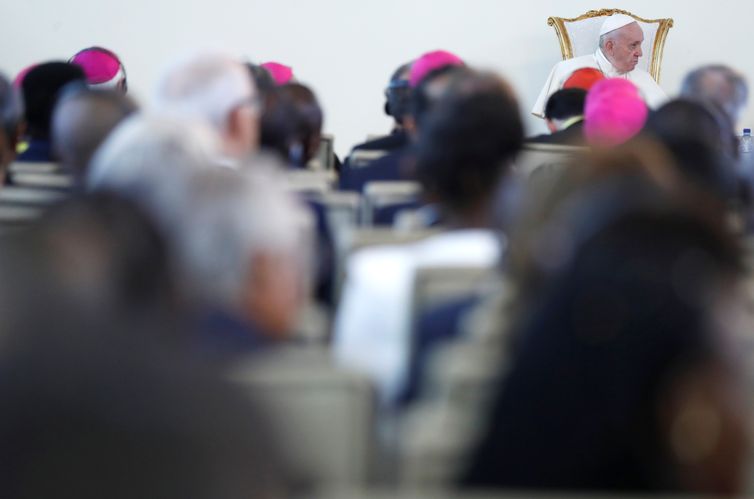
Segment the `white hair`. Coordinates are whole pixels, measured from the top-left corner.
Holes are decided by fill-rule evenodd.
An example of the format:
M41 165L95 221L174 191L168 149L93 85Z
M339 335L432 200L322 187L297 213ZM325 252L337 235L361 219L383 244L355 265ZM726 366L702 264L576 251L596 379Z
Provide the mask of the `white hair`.
M158 83L152 102L153 110L158 113L171 115L185 119L201 120L213 127L221 134L226 131L229 116L233 109L245 100L256 98L256 93L251 76L239 60L223 53L205 53L189 57L168 69Z
M187 180L193 172L214 167L213 158L217 157L219 146L217 134L207 127L197 123L146 115L137 115L127 119L114 130L94 155L86 179L87 188L91 190L112 190L132 199L144 207L164 229L169 230L181 215L178 211Z
M245 170L218 169L193 174L185 201L188 216L183 219L174 243L180 255L185 290L206 303L235 309L247 284L254 256L261 251L300 259L302 265L308 264L311 233L308 216L289 193L281 177L262 158Z

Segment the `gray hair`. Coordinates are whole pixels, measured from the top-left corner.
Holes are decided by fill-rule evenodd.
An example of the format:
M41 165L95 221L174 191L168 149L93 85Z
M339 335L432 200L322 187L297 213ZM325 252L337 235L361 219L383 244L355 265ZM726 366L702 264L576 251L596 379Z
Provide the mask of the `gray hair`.
M745 78L739 73L726 65L707 65L696 69L687 74L682 83L681 90L681 95L690 99L714 104L720 107L729 117L734 124L738 119L740 114L748 99L748 88Z
M175 116L203 121L213 127L221 134L225 132L229 116L233 109L246 100L256 98L256 92L251 76L241 61L224 54L205 53L188 58L168 69L158 84L152 100L153 109L157 112Z
M73 169L77 175L83 175L96 150L119 123L138 109L136 103L121 92L112 90L93 90L86 87L76 87L76 89L64 93L60 98L53 113L52 126L52 139L54 147L62 163Z
M112 190L132 199L143 206L165 230L169 231L181 215L179 209L187 180L192 172L212 167L219 150L219 139L211 129L196 123L146 115L137 115L127 119L114 130L94 155L86 179L87 187L92 190Z
M191 214L182 220L177 230L174 245L178 251L184 288L189 294L205 303L235 309L248 282L254 255L262 251L302 258L302 264L308 260L305 225L306 215L290 195L280 177L261 159L250 168L242 171L222 168L192 174L186 198L184 211Z

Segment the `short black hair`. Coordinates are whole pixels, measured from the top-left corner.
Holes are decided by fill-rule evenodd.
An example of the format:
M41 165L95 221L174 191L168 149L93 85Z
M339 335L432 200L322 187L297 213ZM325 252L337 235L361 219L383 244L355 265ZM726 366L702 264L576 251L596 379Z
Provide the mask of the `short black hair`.
M452 84L450 93L438 103L427 119L426 126L422 128L417 148L416 173L426 192L437 197L441 204L450 211L460 212L469 208L495 190L502 175L522 146L524 132L517 102L509 86L497 77L471 74L463 77Z
M546 119L551 120L564 120L583 115L587 92L579 88L571 88L569 89L561 89L552 94L547 101L544 113Z
M54 61L41 64L35 67L24 77L22 85L28 131L32 138L48 139L50 135L51 116L61 89L71 82L78 80L86 82L84 71L77 65L64 62Z
M451 79L459 75L469 72L470 70L464 66L446 65L431 71L426 75L416 87L411 90L410 94L410 113L419 127L424 121L436 102L443 96L431 95L430 89L434 82L443 77Z

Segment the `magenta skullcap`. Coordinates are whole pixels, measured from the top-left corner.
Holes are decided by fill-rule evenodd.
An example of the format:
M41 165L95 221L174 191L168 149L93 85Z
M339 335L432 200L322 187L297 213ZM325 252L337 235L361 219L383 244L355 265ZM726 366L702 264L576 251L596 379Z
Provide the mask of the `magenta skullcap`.
M585 105L584 132L589 143L602 146L610 146L622 144L637 134L643 127L648 115L648 109L636 86L628 80L619 78L611 78L599 81L588 92Z
M461 58L454 54L443 50L438 50L426 53L412 63L410 72L409 81L410 87L417 87L425 77L432 71L448 66L463 66L464 62Z
M293 73L292 68L280 63L271 61L261 64L261 67L265 68L271 75L277 86L289 83L293 78Z
M84 72L89 85L103 85L103 84L115 86L125 75L121 62L117 56L112 52L106 49L99 47L92 47L83 50L74 55L69 62L80 66Z
M13 81L13 86L18 89L22 88L23 81L27 74L39 64L33 64L21 70L17 75Z

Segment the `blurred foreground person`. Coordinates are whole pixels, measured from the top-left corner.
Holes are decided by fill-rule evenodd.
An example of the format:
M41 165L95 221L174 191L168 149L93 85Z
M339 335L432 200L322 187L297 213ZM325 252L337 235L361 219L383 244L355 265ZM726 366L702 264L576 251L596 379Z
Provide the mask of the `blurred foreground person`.
M676 179L672 168L646 144L600 153L581 163L580 181L549 202L549 214L530 236L527 254L513 246L513 254L529 260L523 273L519 316L508 340L500 345L506 350L491 414L462 479L463 486L477 488L545 489L733 494L742 492L748 445L746 410L740 384L741 335L751 326L738 320L744 315L738 281L741 270L739 247L716 216Z
M268 499L289 497L289 483L278 463L261 414L251 403L248 394L230 387L215 373L194 361L182 351L155 340L166 332L146 321L132 321L127 314L113 314L113 310L79 308L77 298L66 295L56 275L41 271L45 261L39 260L41 246L27 239L17 246L6 243L2 250L3 281L0 298L4 312L0 325L3 349L0 355L0 396L6 405L0 416L0 488L5 499L52 497L76 499L149 497L160 499Z
M158 84L152 100L152 110L161 115L181 120L197 120L213 128L221 139L221 153L216 160L227 166L235 168L239 166L239 162L258 150L259 143L259 125L260 103L254 83L246 66L240 61L229 55L207 53L197 55L182 61L169 68Z
M62 167L74 175L78 184L83 186L89 164L94 153L114 128L127 117L137 111L137 105L122 93L112 90L92 90L86 87L65 90L53 112L52 125L52 139L53 147Z
M28 148L18 156L18 161L27 162L51 162L54 158L51 143L50 129L53 111L62 90L67 84L78 81L83 84L85 77L83 70L77 65L54 61L36 65L25 74L21 83L22 87L27 128L26 133L28 144Z
M16 156L16 148L21 135L21 129L23 121L23 104L20 92L11 83L4 75L0 74L0 180L0 184L4 183L4 177L7 173L7 168L14 160Z

